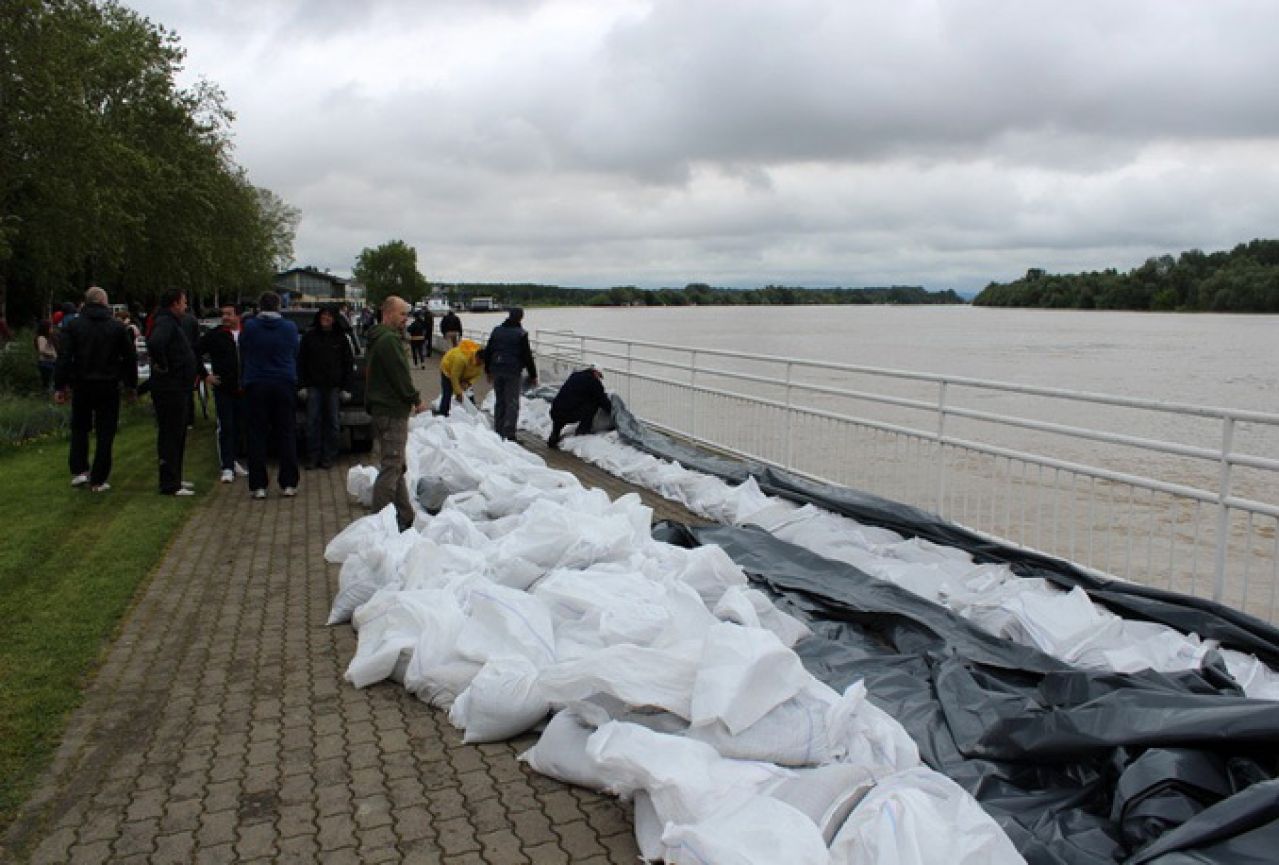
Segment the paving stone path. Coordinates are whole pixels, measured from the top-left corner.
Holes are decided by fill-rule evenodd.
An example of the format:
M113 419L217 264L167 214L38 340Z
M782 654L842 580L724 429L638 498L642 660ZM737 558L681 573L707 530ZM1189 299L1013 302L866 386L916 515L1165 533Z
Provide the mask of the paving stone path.
M324 625L340 570L323 559L324 544L364 510L345 493L345 468L358 458L327 471L305 472L297 498L250 501L245 484L201 484L204 502L181 532L136 601L66 732L53 764L0 847L0 860L40 863L418 862L423 863L634 863L637 857L628 805L534 774L515 759L536 737L478 746L466 746L445 716L389 682L359 691L342 678L357 643L351 627ZM616 496L634 489L572 458L527 441L551 463ZM693 520L680 509L642 492L659 517ZM415 374L428 394L438 391L438 373L433 365Z

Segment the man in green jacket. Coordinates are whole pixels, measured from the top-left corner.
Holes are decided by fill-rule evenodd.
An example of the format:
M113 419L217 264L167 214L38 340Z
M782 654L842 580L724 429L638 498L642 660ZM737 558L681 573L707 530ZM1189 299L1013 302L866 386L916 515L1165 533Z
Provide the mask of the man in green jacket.
M382 303L382 321L367 332L368 349L366 401L380 455L379 473L373 487L372 507L376 513L393 501L400 530L405 531L415 520L405 478L406 466L405 455L408 432L408 418L426 409L426 405L412 381L405 332L411 306L398 296L390 296Z

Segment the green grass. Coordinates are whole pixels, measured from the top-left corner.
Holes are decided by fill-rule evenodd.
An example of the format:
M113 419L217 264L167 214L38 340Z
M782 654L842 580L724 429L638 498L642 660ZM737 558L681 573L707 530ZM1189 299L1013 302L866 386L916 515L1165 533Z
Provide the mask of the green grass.
M147 409L123 409L109 492L99 495L70 487L66 436L49 437L0 451L0 587L0 749L0 835L7 829L56 749L70 712L76 707L122 617L179 528L204 496L185 499L158 496L154 424ZM202 420L188 437L185 476L211 481L216 473L212 422Z

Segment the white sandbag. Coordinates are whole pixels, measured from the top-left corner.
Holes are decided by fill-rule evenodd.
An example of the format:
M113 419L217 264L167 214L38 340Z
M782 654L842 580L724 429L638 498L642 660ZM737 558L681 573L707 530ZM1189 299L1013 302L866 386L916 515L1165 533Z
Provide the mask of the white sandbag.
M724 622L711 627L706 636L691 696L689 720L696 726L721 721L730 733L736 734L752 725L777 706L798 694L813 678L803 667L797 655L778 640L771 632Z
M468 595L469 615L457 638L456 649L460 656L483 663L501 657L520 656L540 667L555 662L555 639L551 616L543 603L527 593L496 584L472 587Z
M563 661L543 668L539 681L545 695L553 705L562 706L602 693L614 696L631 707L657 706L687 719L690 713L691 690L697 671L697 658L701 648L693 643L658 649L622 644L608 647L585 657Z
M826 845L818 828L808 817L788 804L768 796L754 796L734 807L722 809L700 822L689 824L669 824L661 839L666 849L666 861L672 865L815 865L827 865L829 858Z
M560 781L598 791L604 790L607 785L607 778L587 754L586 745L596 727L585 722L578 713L569 708L555 714L542 733L535 745L519 756L520 760L527 763L534 771Z
M528 659L518 656L499 656L485 663L466 689L458 695L449 712L449 720L455 726L465 730L463 740L467 744L500 741L514 737L533 727L545 719L551 708L540 694L537 687L538 670Z
M400 588L399 582L388 578L386 571L381 567L386 554L379 548L373 548L349 556L343 564L339 573L339 590L330 611L327 624L332 625L349 621L354 611L372 597L381 588Z
M485 475L485 464L468 457L463 448L451 447L439 447L428 450L418 469L422 475L436 477L453 493L478 490Z
M486 520L488 516L488 500L477 490L468 490L452 494L446 499L442 509L442 513L451 510L459 511L471 519L477 521Z
M713 609L725 590L732 586L746 586L748 581L745 574L718 545L708 544L686 551L681 569L673 576L695 589L701 597L708 608Z
M648 792L641 790L635 793L633 801L633 817L635 838L641 859L650 862L666 859L666 849L661 839L664 828L660 821Z
M839 763L797 770L794 777L783 781L768 791L768 795L795 808L813 821L821 833L825 843L828 847L850 814L876 782L867 770L859 766Z
M796 695L775 707L753 724L735 734L719 721L689 727L686 736L713 746L724 757L772 762L779 765L794 767L813 766L831 762L848 751L843 741L835 741L834 735L845 735L845 726L832 716L832 712L840 703L840 694L814 679Z
M356 651L344 675L356 688L362 688L391 677L398 663L408 663L408 656L419 640L425 621L426 608L435 602L434 592L404 592L380 592L358 609L353 617L353 626L358 629L359 637Z
M748 477L745 481L734 487L730 487L726 494L720 510L727 522L736 525L741 525L747 522L752 516L768 507L772 499L761 491L754 477Z
M378 473L378 468L374 466L355 465L348 470L346 488L348 493L359 501L363 506L368 507L372 504L373 487Z
M1279 700L1279 676L1254 656L1230 649L1221 649L1220 651L1231 675L1244 690L1247 697L1254 699Z
M481 578L486 574L487 560L481 551L451 544L439 544L426 537L416 542L406 555L402 570L404 587L408 589L456 587L465 578Z
M649 793L661 823L696 823L724 808L732 807L794 775L790 771L768 763L724 759L709 746L680 736L662 733L631 723L613 721L600 726L587 741L587 754L609 779L608 790L626 798L640 789Z
M381 511L359 518L349 524L326 544L325 559L332 563L343 563L351 554L380 545L387 539L399 533L394 507L389 505ZM361 467L352 467L352 472Z
M830 848L831 865L959 865L1024 865L1024 860L1002 830L969 794L948 778L923 766L882 778L853 811L837 834Z
M469 684L482 666L477 662L463 658L457 652L455 646L465 620L465 616L457 599L451 591L439 590L423 613L423 624L404 675L404 687L420 698L440 708L449 708L457 697Z
M864 681L859 680L848 687L838 703L832 707L828 715L829 736L834 750L832 756L837 760L861 766L878 775L885 775L919 766L920 760L917 745L899 722L869 701Z
M542 497L544 492L535 487L496 475L487 475L480 484L479 491L487 500L489 516L496 518L523 513Z
M773 633L783 645L792 648L801 640L812 634L811 630L799 620L777 608L767 595L757 589L740 586L731 586L722 595L712 611L719 620L733 622L746 627L763 628Z

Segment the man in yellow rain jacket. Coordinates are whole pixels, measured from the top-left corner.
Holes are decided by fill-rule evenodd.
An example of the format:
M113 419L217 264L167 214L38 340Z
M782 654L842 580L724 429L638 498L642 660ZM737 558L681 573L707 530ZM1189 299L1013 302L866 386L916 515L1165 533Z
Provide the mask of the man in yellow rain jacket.
M438 415L448 416L453 398L461 398L466 391L484 372L484 365L481 357L479 344L472 339L462 339L458 346L445 353L440 362L441 380L441 394Z

